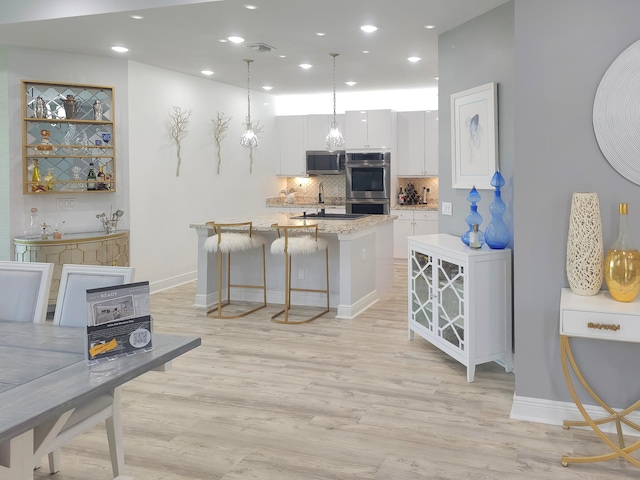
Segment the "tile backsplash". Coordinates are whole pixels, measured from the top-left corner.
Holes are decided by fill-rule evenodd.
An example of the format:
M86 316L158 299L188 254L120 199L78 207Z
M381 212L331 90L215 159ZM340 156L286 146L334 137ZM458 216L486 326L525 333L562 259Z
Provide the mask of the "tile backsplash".
M298 197L313 198L317 198L319 185L322 181L324 186L325 197L344 198L346 188L344 175L320 175L307 178L286 178L286 189L294 188ZM396 184L391 184L391 204L396 205L398 194L400 186L405 191L408 184L413 184L415 189L421 194L423 187L427 187L429 190L427 204L438 204L438 177L431 177L429 178L398 178Z

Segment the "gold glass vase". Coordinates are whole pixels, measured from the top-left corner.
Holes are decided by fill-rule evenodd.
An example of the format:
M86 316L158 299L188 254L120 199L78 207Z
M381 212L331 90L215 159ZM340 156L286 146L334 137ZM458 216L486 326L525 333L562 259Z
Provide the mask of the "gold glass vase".
M608 252L605 261L605 281L611 295L615 300L623 302L630 302L634 300L640 291L640 252L633 247L629 238L627 229L628 215L628 203L619 203L619 225L618 236L612 247Z

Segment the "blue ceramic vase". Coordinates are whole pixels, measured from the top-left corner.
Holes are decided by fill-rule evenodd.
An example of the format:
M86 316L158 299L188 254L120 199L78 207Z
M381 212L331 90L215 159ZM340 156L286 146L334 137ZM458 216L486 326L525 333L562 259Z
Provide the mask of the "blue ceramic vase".
M467 197L467 201L471 203L469 214L465 217L465 221L468 225L468 229L461 237L462 242L469 246L469 235L472 230L472 226L476 224L480 226L483 220L483 218L477 210L477 202L480 202L481 197L474 185ZM485 243L485 234L479 228L480 243L481 245Z
M489 210L492 216L491 220L485 231L485 240L488 246L493 249L502 249L506 248L510 241L511 237L509 230L502 217L506 211L506 206L504 202L501 198L501 194L500 187L504 186L505 180L497 170L491 181L491 185L495 187L494 197L489 206Z

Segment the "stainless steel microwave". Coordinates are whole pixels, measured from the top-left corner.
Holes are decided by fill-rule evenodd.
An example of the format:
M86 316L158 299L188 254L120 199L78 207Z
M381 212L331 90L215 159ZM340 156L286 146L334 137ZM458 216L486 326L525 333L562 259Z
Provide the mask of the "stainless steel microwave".
M331 152L327 151L306 151L306 167L308 175L320 175L343 174L345 173L345 151L335 151Z

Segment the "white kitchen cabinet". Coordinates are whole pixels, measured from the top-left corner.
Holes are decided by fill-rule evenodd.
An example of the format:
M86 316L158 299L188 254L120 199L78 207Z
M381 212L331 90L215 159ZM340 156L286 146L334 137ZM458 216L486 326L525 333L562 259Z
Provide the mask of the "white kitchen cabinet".
M333 114L315 114L306 116L306 150L319 151L328 150L326 143L326 137L329 132L333 118ZM336 115L336 119L340 131L343 135L345 134L344 115Z
M417 111L415 112L401 112L397 113L398 163L398 177L429 177L438 175L438 111Z
M394 259L407 259L408 253L408 244L407 237L415 235L421 235L434 234L438 233L438 211L411 210L405 209L391 210L390 214L398 217L394 222Z
M280 116L276 117L276 122L279 139L279 154L280 162L278 172L278 176L306 176L306 159L305 116L298 115L292 116Z
M500 363L509 373L513 366L512 344L511 253L509 249L493 250L485 245L479 250L471 249L460 241L460 237L446 234L409 237L408 279L408 321L409 337L411 341L416 333L453 358L467 367L467 382L473 382L476 365L494 361Z
M346 111L345 116L345 148L350 150L365 149L391 149L392 127L392 114L391 110L370 110L368 111Z

